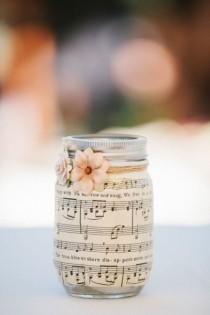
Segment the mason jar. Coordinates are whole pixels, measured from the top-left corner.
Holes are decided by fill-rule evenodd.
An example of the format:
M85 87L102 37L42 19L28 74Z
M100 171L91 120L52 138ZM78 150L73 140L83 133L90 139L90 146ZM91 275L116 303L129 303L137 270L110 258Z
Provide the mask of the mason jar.
M146 138L141 136L117 134L97 134L93 135L85 135L71 136L63 138L63 147L56 166L57 179L55 193L56 197L55 216L54 261L59 277L68 293L74 296L93 298L118 298L136 295L143 287L150 274L152 259L153 202L152 182L147 170L148 164L146 149Z

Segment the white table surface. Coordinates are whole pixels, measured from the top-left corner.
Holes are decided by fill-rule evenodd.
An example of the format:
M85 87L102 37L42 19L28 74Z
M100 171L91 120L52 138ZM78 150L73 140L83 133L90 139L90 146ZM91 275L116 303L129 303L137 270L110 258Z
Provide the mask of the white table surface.
M156 227L155 232L154 264L150 280L140 294L135 297L117 300L93 300L74 298L67 295L62 286L58 281L52 261L52 229L48 228L20 229L0 229L0 315L28 315L32 314L57 315L71 314L76 315L110 315L114 314L147 315L183 315L210 315L210 248L209 244L210 226L192 227Z

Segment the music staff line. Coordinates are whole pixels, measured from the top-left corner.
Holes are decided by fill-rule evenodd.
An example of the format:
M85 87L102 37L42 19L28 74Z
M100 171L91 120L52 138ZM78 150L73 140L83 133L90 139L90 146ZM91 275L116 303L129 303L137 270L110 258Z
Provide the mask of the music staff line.
M100 272L104 274L108 273L119 273L119 274L123 272L127 274L137 272L147 271L150 270L151 266L151 262L146 262L133 265L124 266L114 265L96 265L98 266L79 264L74 264L63 262L58 261L54 261L56 267L60 270L65 271L72 271L74 272L80 270L78 269L83 270L88 273L98 274Z
M54 262L57 269L62 277L63 282L66 282L70 284L89 285L92 283L99 285L119 285L121 286L141 283L145 281L147 273L151 271L151 263L149 262L126 266L110 265L101 265L97 266L87 265L77 265L63 262L55 261Z
M84 235L84 239L86 240L88 239L88 235L103 236L108 236L112 239L118 239L119 236L130 235L135 235L135 238L138 239L138 235L152 232L152 224L138 225L133 226L117 225L113 227L101 227L97 226L79 225L71 225L62 223L58 223L57 226L57 233L59 234L60 232L67 233L80 234Z
M113 190L127 189L131 189L138 188L143 189L149 186L149 182L147 178L133 179L122 178L120 181L111 181L111 180L104 183L104 190L109 189Z
M147 241L138 243L122 244L107 244L104 242L100 244L90 243L72 242L59 240L55 240L54 245L57 249L62 249L77 252L92 252L109 254L110 253L120 253L139 252L151 249L152 247L152 241Z
M84 219L95 220L103 218L106 212L127 211L131 211L137 215L138 212L140 212L145 220L148 219L148 215L152 208L152 199L145 199L126 201L117 201L95 200L82 200L74 198L58 198L56 202L57 206L57 211L65 211L64 217L69 220L74 219L82 212Z
M148 180L149 179L128 179L124 178L118 182L113 181L109 181L104 184L104 189L126 189L141 188L145 188L149 185Z

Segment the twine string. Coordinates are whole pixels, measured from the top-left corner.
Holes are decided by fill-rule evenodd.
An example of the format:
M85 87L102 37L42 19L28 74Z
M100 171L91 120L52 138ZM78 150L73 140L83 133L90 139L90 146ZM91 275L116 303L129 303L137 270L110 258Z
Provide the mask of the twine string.
M120 166L116 167L112 166L108 169L107 173L115 174L119 173L134 172L138 172L142 171L146 169L146 165L142 165L140 166Z

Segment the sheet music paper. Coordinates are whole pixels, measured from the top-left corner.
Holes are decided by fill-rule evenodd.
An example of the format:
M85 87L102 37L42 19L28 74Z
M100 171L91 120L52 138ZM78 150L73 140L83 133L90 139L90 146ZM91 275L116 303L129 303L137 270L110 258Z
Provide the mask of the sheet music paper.
M89 196L73 191L71 186L68 188L58 184L56 186L56 216L54 248L55 265L64 284L77 285L83 285L95 287L110 286L120 287L138 285L143 285L148 276L151 268L152 256L152 234L153 212L152 187L151 180L146 171L117 174L109 174L109 180L104 186L104 190L100 192L93 191Z

